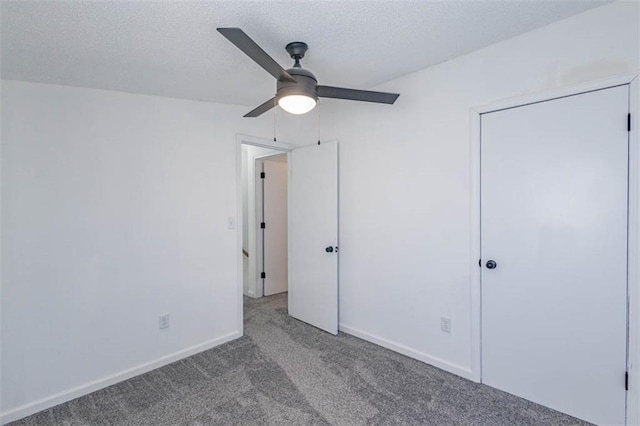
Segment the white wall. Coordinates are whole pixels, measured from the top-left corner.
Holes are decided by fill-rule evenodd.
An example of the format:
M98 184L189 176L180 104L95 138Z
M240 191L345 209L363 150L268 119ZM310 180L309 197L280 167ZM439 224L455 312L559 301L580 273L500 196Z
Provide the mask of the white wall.
M227 229L227 218L237 214L236 165L236 134L273 135L273 119L250 120L241 118L248 108L88 89L8 81L2 81L2 411L5 422L136 373L169 360L165 357L179 356L240 335L237 305L237 231ZM299 129L307 125L301 120L286 122L281 119L284 137L294 142L305 142ZM168 331L158 330L158 316L165 312L171 315L171 325Z
M235 153L233 145L240 109L225 106L91 90L12 82L3 82L2 229L3 327L3 367L2 408L3 413L52 395L197 345L239 335L234 306L227 301L237 299L235 262L235 231L226 229L226 217L235 215L235 189L226 183L235 176ZM171 329L161 332L158 328L158 315L171 313Z
M238 293L237 230L227 230L227 217L239 215L236 182L237 133L273 138L273 117L269 114L257 119L242 119L248 108L243 107L80 88L2 80L2 354L1 420L15 419L185 355L240 335ZM277 138L295 145L313 143L316 139L316 116L296 117L277 111ZM171 329L161 332L158 328L158 315L171 314Z
M401 93L399 100L392 107L344 102L333 104L340 147L340 320L342 329L389 346L464 376L471 377L472 360L470 265L471 178L470 173L470 108L506 98L624 73L638 72L640 50L637 1L607 5L441 64L380 85L378 89ZM442 315L453 318L451 335L439 329Z

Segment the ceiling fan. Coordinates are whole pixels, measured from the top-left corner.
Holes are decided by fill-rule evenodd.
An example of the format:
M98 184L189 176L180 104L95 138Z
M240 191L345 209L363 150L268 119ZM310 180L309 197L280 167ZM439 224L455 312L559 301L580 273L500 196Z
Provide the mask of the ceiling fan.
M295 62L293 68L285 70L250 38L246 33L239 28L216 28L220 33L264 69L277 79L277 88L276 95L248 113L243 117L257 117L274 107L278 105L286 111L293 114L303 114L313 109L316 105L319 97L391 104L395 102L399 94L351 89L319 85L315 76L309 71L301 67L299 60L303 59L308 47L306 43L297 41L287 44L285 48Z

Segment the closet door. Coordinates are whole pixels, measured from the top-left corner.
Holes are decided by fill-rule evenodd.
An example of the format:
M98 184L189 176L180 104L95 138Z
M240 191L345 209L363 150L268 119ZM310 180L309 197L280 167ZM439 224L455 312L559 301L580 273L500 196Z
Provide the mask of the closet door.
M484 383L585 420L600 424L623 424L625 420L625 384L627 328L627 238L628 138L627 124L629 86L611 88L485 114L481 118L482 377Z

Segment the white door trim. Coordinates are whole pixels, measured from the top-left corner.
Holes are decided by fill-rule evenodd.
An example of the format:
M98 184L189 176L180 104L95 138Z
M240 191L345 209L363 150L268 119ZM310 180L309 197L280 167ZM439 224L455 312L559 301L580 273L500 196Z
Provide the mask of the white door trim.
M236 141L236 231L237 287L237 293L238 297L237 304L237 329L241 337L243 334L243 255L242 251L243 241L243 226L238 219L242 217L242 145L244 144L267 148L287 153L295 147L290 144L242 134L237 134ZM250 236L255 236L256 232L255 220L248 220L248 232L253 244L250 243L249 253L254 253L253 260L251 254L248 260L254 264L250 271L255 271L255 239ZM254 187L253 193L255 199L255 179L249 179L249 185ZM248 285L256 288L255 279ZM256 161L252 159L249 161Z
M632 115L632 124L629 139L629 171L628 284L629 346L628 361L630 387L627 393L627 424L640 424L640 260L640 231L638 223L640 219L640 142L638 129L640 125L640 89L638 74L625 74L537 93L501 100L485 105L470 108L470 123L471 127L470 150L471 207L470 224L471 233L470 238L471 247L469 263L470 268L471 316L471 342L472 346L471 373L472 380L482 383L481 360L481 272L477 262L480 256L480 160L481 114L541 102L622 85L630 85L630 111Z

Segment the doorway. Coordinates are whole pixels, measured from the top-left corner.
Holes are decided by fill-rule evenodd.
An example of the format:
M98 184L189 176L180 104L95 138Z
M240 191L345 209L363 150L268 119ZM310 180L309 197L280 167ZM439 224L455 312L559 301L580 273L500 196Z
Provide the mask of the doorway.
M260 179L264 172L264 166L277 170L278 186L270 185L275 180L271 179L268 185L277 189L280 202L275 204L269 202L271 198L267 197L267 207L270 215L275 214L278 209L282 211L282 196L285 196L284 215L286 220L286 175L288 147L273 143L269 146L266 141L244 137L240 144L240 189L242 204L240 211L242 218L241 222L242 246L242 295L257 298L265 296L265 279L266 273L265 266L269 266L273 256L263 256L264 249L270 250L273 238L264 238L265 231L271 237L276 237L280 242L277 246L281 255L283 240L286 254L287 228L286 221L278 220L272 221L267 232L266 226L263 191L265 180ZM282 259L274 270L279 277L279 282L282 287L282 278L286 279L286 256L284 262L284 278L282 268ZM272 188L267 188L268 192L272 193ZM260 227L265 221L265 228Z
M626 416L626 376L628 369L628 267L629 127L629 85L620 85L487 112L480 116L480 196L481 362L483 383L588 421L600 424L623 424Z
M338 141L330 141L299 147L242 135L237 136L237 189L238 199L237 216L242 217L242 226L237 226L238 256L238 329L243 330L243 309L244 297L261 297L271 291L268 283L269 272L261 269L262 262L258 257L258 245L270 244L269 234L265 232L263 241L257 230L270 230L268 217L262 229L262 210L257 211L255 200L262 183L259 178L258 186L252 176L261 175L263 166L268 181L269 167L276 173L287 172L286 181L287 206L286 219L279 226L286 229L286 261L281 262L287 265L286 272L282 271L282 279L286 275L288 312L290 316L333 334L337 334L338 324ZM274 292L283 290L274 283ZM283 158L278 156L286 153L286 164ZM266 281L262 287L263 271ZM265 257L269 256L268 248Z

